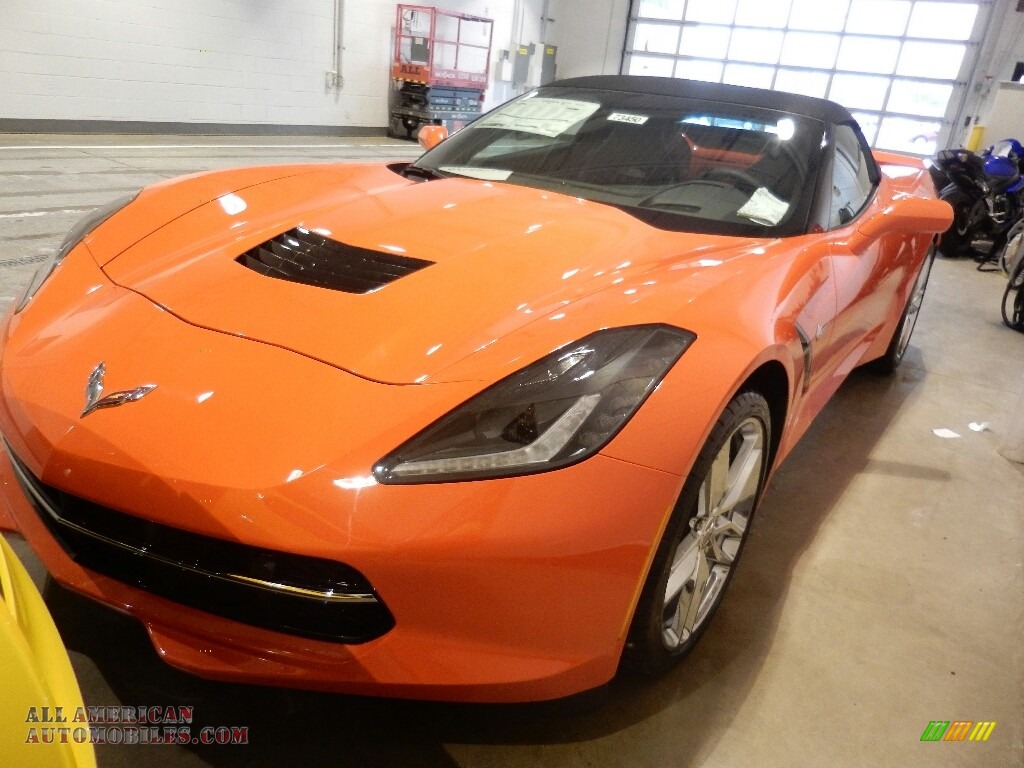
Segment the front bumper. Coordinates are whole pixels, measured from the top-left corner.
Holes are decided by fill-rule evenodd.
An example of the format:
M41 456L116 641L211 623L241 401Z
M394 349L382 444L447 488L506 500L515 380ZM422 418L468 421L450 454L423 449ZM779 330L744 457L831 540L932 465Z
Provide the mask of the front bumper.
M482 492L474 529L425 530L399 541L344 552L347 562L359 562L395 615L395 627L378 639L356 645L322 641L256 627L196 609L82 567L67 554L26 499L6 453L0 459L0 490L5 505L54 578L69 588L140 619L162 659L174 666L206 678L362 694L458 701L524 701L556 698L599 686L614 676L633 608L646 569L650 543L677 490L675 477L600 456L557 474L569 474L574 504L550 503L560 495L535 486L539 477L519 479L522 486ZM437 511L444 500L439 486L423 486L412 508ZM443 508L464 524L465 498L456 492L456 504ZM643 498L609 488L644 488ZM437 524L439 514L426 515Z

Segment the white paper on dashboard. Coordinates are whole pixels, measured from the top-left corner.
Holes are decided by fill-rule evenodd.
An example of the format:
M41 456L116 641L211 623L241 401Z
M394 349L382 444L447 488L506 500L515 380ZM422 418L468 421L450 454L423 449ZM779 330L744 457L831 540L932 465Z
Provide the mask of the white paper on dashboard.
M747 218L757 223L773 226L777 225L784 217L790 205L773 194L766 188L762 187L757 189L748 201L737 211L737 215Z
M504 181L512 174L512 170L484 167L462 166L440 166L439 170L445 172L486 181Z
M513 130L552 137L560 135L577 123L589 117L600 108L600 104L586 101L534 97L519 101L504 108L500 113L484 117L476 124L481 127Z

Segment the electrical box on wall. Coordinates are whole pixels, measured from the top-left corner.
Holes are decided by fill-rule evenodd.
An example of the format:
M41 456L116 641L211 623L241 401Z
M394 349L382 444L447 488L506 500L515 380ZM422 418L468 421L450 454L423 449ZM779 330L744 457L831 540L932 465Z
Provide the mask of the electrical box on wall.
M530 64L534 48L533 44L517 46L513 63L513 67L512 80L515 86L520 87L528 84Z
M541 66L540 84L544 85L556 79L556 74L557 66L556 62L557 52L557 46L544 44Z
M510 51L506 50L499 50L495 70L495 80L500 81L511 82L513 78L513 66L511 58Z

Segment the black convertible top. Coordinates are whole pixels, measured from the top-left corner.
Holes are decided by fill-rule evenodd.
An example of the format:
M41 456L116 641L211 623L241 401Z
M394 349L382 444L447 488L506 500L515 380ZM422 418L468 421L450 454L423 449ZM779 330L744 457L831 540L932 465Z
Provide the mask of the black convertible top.
M630 92L712 100L719 102L754 106L802 115L833 124L856 122L846 108L832 101L803 95L750 87L654 76L597 75L565 79L549 83L546 87L568 87Z

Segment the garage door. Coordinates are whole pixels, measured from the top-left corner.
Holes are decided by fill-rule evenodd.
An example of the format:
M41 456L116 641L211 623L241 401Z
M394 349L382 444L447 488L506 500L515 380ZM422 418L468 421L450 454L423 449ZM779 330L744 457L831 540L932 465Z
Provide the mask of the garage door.
M633 0L623 71L630 74L669 76L768 88L830 98L851 109L873 147L926 155L943 145L959 116L992 3L955 0Z

